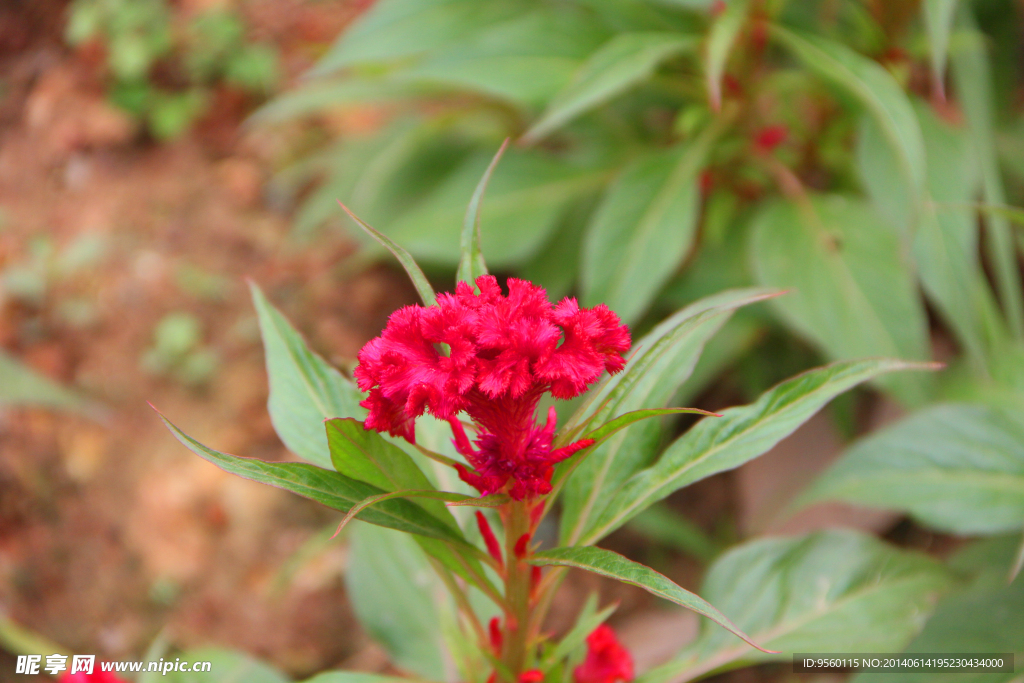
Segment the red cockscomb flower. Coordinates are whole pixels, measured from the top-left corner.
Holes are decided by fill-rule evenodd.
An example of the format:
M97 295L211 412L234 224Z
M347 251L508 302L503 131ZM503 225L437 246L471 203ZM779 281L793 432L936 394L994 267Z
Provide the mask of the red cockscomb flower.
M538 401L546 391L561 399L574 398L606 372L616 373L626 365L622 355L630 346L630 334L616 314L603 305L584 310L570 297L552 306L543 288L513 277L508 280L509 295L503 296L495 278L487 274L475 280L479 295L469 283L459 282L454 293L438 294L435 307L407 306L393 313L382 335L370 341L360 350L355 377L361 389L370 395L361 403L369 412L364 426L414 441L414 419L426 412L451 424L456 447L473 469L459 466L460 477L485 494L506 490L517 501L549 492L552 467L591 442L582 440L563 448L551 449L556 417L552 408L543 427L536 425L534 415ZM475 425L477 435L474 449L457 415L465 411Z
M601 624L586 639L588 650L584 662L574 670L574 683L616 683L620 681L628 682L633 680L634 676L632 656L626 648L620 644L614 632L609 626Z

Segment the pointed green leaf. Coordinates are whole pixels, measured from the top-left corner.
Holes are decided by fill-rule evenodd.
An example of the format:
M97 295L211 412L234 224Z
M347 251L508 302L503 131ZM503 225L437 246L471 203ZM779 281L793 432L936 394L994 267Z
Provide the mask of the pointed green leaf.
M734 625L725 615L699 596L682 588L663 575L644 565L640 564L612 551L592 546L579 547L561 547L535 554L528 561L535 566L561 566L577 568L639 587L657 596L707 617L755 648L761 649L753 640Z
M389 251L399 262L405 270L425 305L429 306L435 304L436 296L432 287L420 268L411 255L401 246L363 221L339 201L339 206L365 231Z
M265 352L270 388L268 407L274 427L284 444L299 457L325 467L330 465L330 456L322 422L325 418L344 417L362 418L365 412L358 404L363 396L351 381L343 376L319 356L311 352L301 337L282 314L267 301L259 287L251 283L253 302L258 314Z
M602 167L575 165L540 151L509 149L494 171L487 188L487 201L482 203L480 223L481 243L487 246L489 268L502 268L521 264L534 255L545 242L570 202L595 190L607 182L611 171ZM440 182L431 193L388 226L388 234L423 262L457 265L460 257L460 240L467 199L472 195L493 156L483 151L473 155Z
M734 0L727 4L725 9L712 23L706 45L705 65L706 85L712 110L718 111L721 106L722 93L721 89L722 81L729 55L747 15L748 3L744 0Z
M802 502L837 500L908 512L925 525L958 535L989 534L1024 529L1024 419L1018 413L972 405L948 404L928 408L859 441L800 498Z
M877 356L922 360L929 355L926 315L895 233L877 214L861 202L837 196L812 197L807 204L781 200L766 206L755 220L749 250L757 283L769 287L791 288L794 292L771 303L794 330L818 345L830 358L840 360ZM884 384L906 405L915 406L928 399L927 376L902 376L885 379Z
M461 257L457 271L456 280L474 283L479 276L488 274L482 251L480 240L480 214L482 206L482 201L488 184L495 168L509 144L510 138L506 138L485 171L472 196L466 212L461 238Z
M771 34L790 50L808 67L856 99L878 123L889 143L896 152L900 167L916 192L925 180L926 166L925 152L920 130L906 94L892 76L879 64L834 41L817 36L798 33L774 24ZM911 197L909 201L916 202L916 197Z
M316 675L302 682L303 683L408 683L409 679L405 677L391 676L353 671L327 671Z
M857 148L858 171L874 204L912 243L915 265L923 290L963 345L975 369L984 370L990 342L1002 335L998 309L979 263L978 223L972 207L979 187L978 166L966 133L941 121L928 106L915 107L925 142L928 160L928 172L923 205L915 228L913 212L906 200L910 188L897 172L895 159L874 122L866 117L861 123Z
M722 668L731 668L743 661L792 658L792 652L899 652L924 624L938 597L951 586L948 574L940 564L922 554L898 550L862 533L834 530L798 537L768 538L746 543L726 553L709 568L701 594L732 616L736 624L762 645L781 652L776 656L762 654L738 644L719 629L702 627L700 637L673 661L639 680L690 681Z
M332 463L335 469L346 476L366 482L386 491L402 489L426 489L433 488L425 475L405 451L384 439L378 432L364 428L363 423L351 418L328 419L324 422Z
M339 523L335 535L341 532L351 520L358 516L363 510L388 500L399 498L423 498L438 501L444 501L459 504L470 504L475 503L479 506L481 498L458 493L434 490L401 490L376 495L365 499L352 506ZM488 507L497 506L508 501L502 500L501 502L489 501L483 506Z
M384 647L396 666L417 676L438 681L448 680L445 663L446 655L440 624L445 590L424 553L407 535L359 523L351 529L349 553L345 573L345 588L360 623L369 635ZM390 683L386 681L368 681L367 683Z
M289 462L269 462L227 454L208 448L183 432L161 415L163 422L179 441L196 454L227 472L258 482L284 489L345 513L354 505L365 499L385 492L375 487L336 472L305 463ZM464 546L468 544L459 532L447 526L416 504L400 499L387 501L376 508L365 510L358 518L370 523L455 543Z
M655 464L631 477L607 504L602 513L581 536L578 545L593 544L652 504L685 486L716 473L734 468L764 453L802 424L836 396L883 373L901 370L931 368L935 366L887 359L870 359L858 361L840 362L800 374L776 386L751 404L722 411L723 417L702 420L670 445Z
M29 405L76 411L87 411L87 401L76 393L37 373L4 353L0 352L0 406L8 406Z
M933 89L940 99L945 99L945 89L944 85L945 73L950 34L957 4L957 0L924 0L922 8L926 30L928 35L933 85Z
M379 62L387 62L410 58L464 40L480 29L515 13L519 8L517 3L504 0L482 3L472 0L383 0L377 2L342 33L336 42L313 69L313 75L323 75L356 65Z
M585 305L607 304L627 325L635 322L647 309L658 291L672 275L692 245L699 206L697 176L705 161L711 143L717 135L717 128L706 131L695 143L643 157L631 165L611 187L595 212L584 239L581 269L582 300Z
M977 29L969 8L962 7L958 17L958 27L970 40L965 40L950 55L953 79L958 101L963 112L981 171L983 196L986 204L998 206L1007 204L1004 185L1000 173L995 145L992 79L986 47L986 39ZM998 294L1011 331L1019 339L1024 339L1024 299L1017 255L1012 232L1005 218L998 214L988 214L986 218L988 256L993 267Z
M569 84L557 94L539 120L523 135L522 142L529 144L537 141L579 115L607 101L649 77L657 65L667 58L693 47L696 42L693 37L672 33L645 32L641 33L620 33L591 55L578 70Z
M673 314L635 344L626 367L590 394L590 401L566 425L566 432L583 430L584 426L609 420L613 416L648 407L664 406L689 376L706 343L737 308L763 300L777 294L768 290L744 289L727 291L701 300ZM566 470L576 469L564 488L561 538L572 544L625 480L652 459L661 428L656 420L632 425L612 435L608 442L595 448L577 468L575 459L571 459L557 468L555 479L560 480L567 476Z
M168 671L166 675L162 673L158 676L154 676L148 681L164 681L168 683L242 683L289 683L290 678L267 663L258 660L246 653L222 648L205 647L175 653L176 658L188 663L209 662L210 671Z

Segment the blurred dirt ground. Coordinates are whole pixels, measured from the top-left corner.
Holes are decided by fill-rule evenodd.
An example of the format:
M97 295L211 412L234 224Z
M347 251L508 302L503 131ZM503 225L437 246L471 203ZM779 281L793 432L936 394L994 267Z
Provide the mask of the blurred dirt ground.
M342 588L343 546L335 546L282 583L285 562L335 516L299 498L227 475L181 449L145 404L148 400L200 438L230 452L269 459L287 457L267 418L264 361L245 280L251 278L302 327L311 343L329 358L350 357L382 327L388 311L410 300L411 289L392 270L378 269L341 279L334 268L351 247L342 241L321 240L314 248L299 248L287 241L288 217L264 208L263 185L286 140L247 131L240 125L247 111L230 92L218 93L218 104L190 136L159 146L141 136L128 118L105 102L91 57L61 46L64 2L4 0L0 9L0 267L40 273L44 289L29 296L0 292L0 347L52 378L75 386L106 408L103 421L34 410L0 412L0 611L64 647L113 659L139 656L163 627L179 646L214 644L241 648L299 674L373 655L352 619ZM253 33L278 43L289 75L299 74L355 11L350 3L277 0L244 5ZM154 328L166 314L185 310L200 322L202 348L217 362L208 382L189 383L145 371L143 359L154 342ZM87 262L69 270L52 265L84 250ZM0 665L0 681L14 670Z

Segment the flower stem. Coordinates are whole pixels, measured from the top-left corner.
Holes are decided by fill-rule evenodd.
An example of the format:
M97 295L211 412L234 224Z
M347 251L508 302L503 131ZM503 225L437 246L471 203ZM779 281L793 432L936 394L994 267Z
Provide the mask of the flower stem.
M510 683L517 683L519 676L526 670L528 641L530 578L530 566L521 558L516 556L516 542L531 530L526 501L512 501L507 507L505 535L506 585L506 622L502 656L502 660L514 678Z

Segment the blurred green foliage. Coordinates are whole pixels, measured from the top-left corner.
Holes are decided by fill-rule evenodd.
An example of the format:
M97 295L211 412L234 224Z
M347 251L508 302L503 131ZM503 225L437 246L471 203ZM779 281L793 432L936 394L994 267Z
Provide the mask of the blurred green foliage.
M211 87L223 84L257 96L266 96L276 86L279 76L278 56L273 45L247 40L245 26L240 16L230 10L210 9L184 22L179 21L167 0L74 0L70 8L66 32L66 40L75 47L95 40L106 50L105 64L109 79L109 97L116 104L144 122L149 131L159 140L177 137L208 110Z
M203 332L201 322L194 316L186 312L176 311L163 316L154 328L152 345L143 353L141 362L142 368L151 374L170 377L187 386L197 387L206 383L215 372L219 364L219 358L214 350L203 345Z

